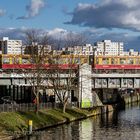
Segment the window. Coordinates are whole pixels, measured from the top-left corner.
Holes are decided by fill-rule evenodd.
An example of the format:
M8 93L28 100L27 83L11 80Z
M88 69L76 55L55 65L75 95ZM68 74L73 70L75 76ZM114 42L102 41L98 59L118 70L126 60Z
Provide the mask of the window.
M109 58L103 58L102 60L102 64L109 64Z
M120 64L126 64L126 58L120 58Z
M22 59L22 64L29 64L29 58L25 57L23 58Z
M129 58L128 60L128 64L133 64L134 62L133 58Z
M10 59L7 57L3 57L3 64L10 64Z
M111 58L111 64L115 64L115 58Z

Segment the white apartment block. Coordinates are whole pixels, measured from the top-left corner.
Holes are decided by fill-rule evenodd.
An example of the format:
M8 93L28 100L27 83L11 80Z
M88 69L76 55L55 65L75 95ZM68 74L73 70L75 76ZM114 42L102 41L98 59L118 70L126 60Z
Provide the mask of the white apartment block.
M2 41L1 39L0 41L0 45L2 52L2 54L21 54L22 40L11 40L7 37L3 37Z
M26 45L22 46L22 52L21 50L22 54L28 54L32 53L33 50L32 49L33 47L35 51L37 51L35 52L39 54L42 53L47 53L52 51L52 46L50 45L41 45L37 43L34 43L33 41L32 45Z
M111 40L104 40L100 42L96 42L95 45L96 48L95 55L122 55L124 50L124 48L123 44L124 46L123 42L111 42Z
M113 42L110 40L104 40L100 42L96 42L94 46L90 44L87 44L83 46L77 46L65 48L62 48L62 51L67 51L71 54L78 55L94 55L92 54L97 55L123 55L124 53L123 54L124 50L124 46L123 42Z
M44 45L46 46L42 45L37 45L38 49L38 53L42 53L40 52L46 53L51 52L52 48L52 46L50 45Z
M65 48L62 48L62 51L66 51L70 54L79 55L93 55L94 48L95 47L90 44L86 44L82 46L77 46Z

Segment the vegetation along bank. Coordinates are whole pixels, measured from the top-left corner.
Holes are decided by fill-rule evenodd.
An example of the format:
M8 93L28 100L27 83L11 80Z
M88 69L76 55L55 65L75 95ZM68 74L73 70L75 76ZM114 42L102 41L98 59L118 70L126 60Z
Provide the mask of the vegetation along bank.
M77 120L86 118L91 116L98 115L102 113L107 113L105 112L113 111L113 107L110 105L106 105L108 106L96 107L93 109L84 109L74 108L66 109L66 111L64 114L62 109L39 110L38 114L32 111L33 112L1 112L0 115L0 139L10 139L26 135L28 134L28 121L31 120L32 120L33 124L33 134L35 130L37 130L44 129L48 127L52 127L58 125L71 122Z

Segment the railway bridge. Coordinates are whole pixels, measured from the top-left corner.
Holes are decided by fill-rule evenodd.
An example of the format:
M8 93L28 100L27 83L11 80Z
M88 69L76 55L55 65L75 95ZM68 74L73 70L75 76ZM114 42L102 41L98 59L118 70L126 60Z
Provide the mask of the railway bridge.
M84 64L80 66L79 67L78 83L77 85L71 92L72 95L69 97L75 97L78 99L79 103L82 107L86 107L87 106L89 107L98 105L102 105L102 103L107 103L116 102L117 99L119 94L124 92L129 94L137 92L139 92L140 86L140 74L138 73L97 73L93 72L92 66L88 64ZM25 77L24 74L19 74L14 72L10 73L1 72L0 75L0 92L1 90L0 98L4 96L12 96L13 100L14 100L20 103L25 102L32 102L33 96L31 93L31 87L29 83ZM42 90L43 99L41 99L45 101L47 99L48 93L47 91L43 92ZM52 96L50 100L55 101L54 96ZM67 78L67 75L62 75L63 78Z

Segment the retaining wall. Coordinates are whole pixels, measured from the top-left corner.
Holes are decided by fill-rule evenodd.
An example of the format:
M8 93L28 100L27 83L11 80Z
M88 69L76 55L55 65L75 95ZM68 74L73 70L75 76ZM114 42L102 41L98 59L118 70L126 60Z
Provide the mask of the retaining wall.
M130 104L134 102L139 102L140 100L140 94L139 93L135 93L137 94L126 96L124 96L123 99L125 104Z

